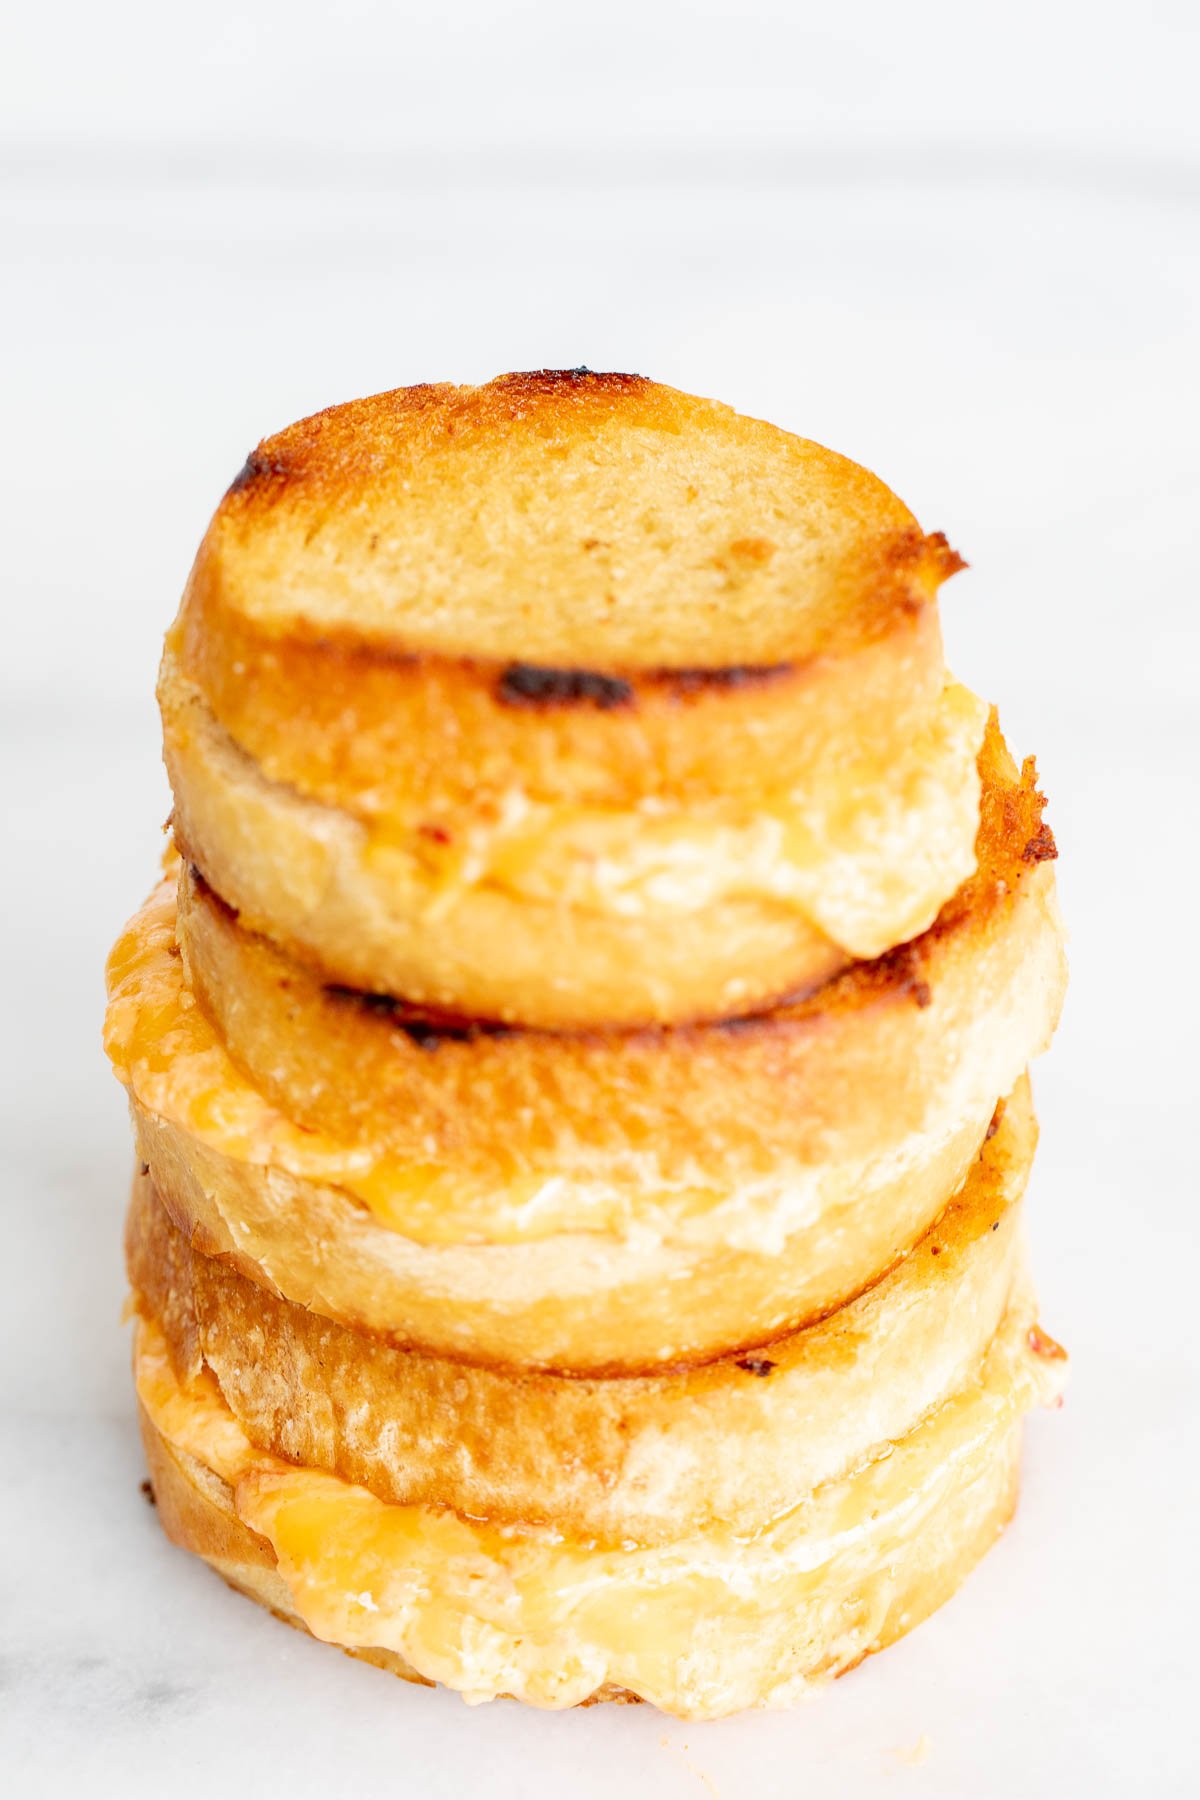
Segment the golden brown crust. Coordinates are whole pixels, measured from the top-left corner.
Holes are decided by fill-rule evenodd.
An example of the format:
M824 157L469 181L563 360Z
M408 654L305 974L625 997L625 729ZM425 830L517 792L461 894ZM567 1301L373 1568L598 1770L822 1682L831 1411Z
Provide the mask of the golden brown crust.
M792 907L735 895L688 912L660 910L632 916L541 903L484 883L439 892L417 861L406 858L398 870L371 854L360 827L346 815L297 801L289 790L262 784L185 721L183 710L168 712L166 759L175 798L174 842L248 922L333 980L393 993L441 1013L558 1030L594 1024L614 1026L742 1012L797 984L819 982L846 964L848 955Z
M935 595L962 562L869 473L812 443L639 377L572 370L400 390L318 413L259 445L216 511L168 641L159 690L179 852L178 907L165 884L113 952L108 1045L130 1096L140 1157L125 1241L137 1309L139 1413L163 1529L279 1617L406 1678L554 1706L642 1696L685 1718L786 1703L900 1635L949 1597L1015 1504L1020 1413L1061 1390L1059 1347L1036 1327L1019 1215L1036 1133L1023 1066L1053 1031L1065 981L1046 824L1031 762L1017 775L992 719L979 761L983 792L971 879L982 705L945 678Z
M817 1186L812 1211L776 1248L730 1245L718 1219L707 1236L665 1243L652 1237L564 1231L533 1242L422 1244L401 1236L337 1188L233 1158L134 1104L136 1145L174 1222L204 1253L219 1256L257 1285L400 1349L416 1349L489 1369L605 1377L690 1366L736 1350L745 1354L839 1306L899 1259L953 1194L983 1138L987 1117L969 1118L921 1161L897 1158L895 1168L867 1171L860 1187L844 1169Z
M556 681L551 671L424 656L400 659L356 642L270 634L192 586L169 638L162 692L173 668L200 688L218 721L271 778L365 819L416 814L442 829L461 810L518 788L533 798L604 807L634 807L647 799L688 808L720 796L753 798L807 786L832 767L887 759L927 727L944 684L941 634L935 605L900 606L853 655L824 655L768 668L634 672L588 681L576 670Z
M696 1161L717 1181L770 1173L787 1158L818 1159L831 1131L858 1116L873 1149L881 1114L906 1131L922 1118L932 1090L951 1073L961 1031L1021 968L991 965L1027 914L1037 936L1049 877L1027 853L1044 828L1033 762L1018 775L993 722L981 761L984 777L976 872L919 940L874 962L857 964L804 1001L720 1025L648 1029L629 1033L520 1031L436 1020L418 1009L326 986L313 971L245 929L190 867L180 871L177 929L190 984L237 1064L291 1119L350 1143L386 1145L403 1162L452 1166L458 1175L498 1183L517 1175L654 1171L660 1180L704 1180ZM1007 1086L1039 1047L1041 1035L1019 1049Z
M962 563L871 474L833 453L725 407L632 377L575 370L504 376L482 388L420 387L353 402L300 422L261 444L213 517L168 644L159 690L180 841L227 898L263 929L345 982L388 990L443 1010L550 1027L718 1016L760 1008L922 929L968 868L971 749L937 759L938 816L895 836L895 858L909 871L870 934L856 939L769 893L737 893L658 916L622 896L616 913L568 900L558 866L545 875L555 904L536 904L488 878L449 907L443 871L475 861L478 839L515 802L622 816L644 856L651 818L740 806L749 818L818 802L826 818L876 790L897 761L936 732L945 674L935 599L938 585ZM384 833L397 855L361 866L349 827ZM746 844L716 841L691 855L744 868ZM220 752L225 744L277 792L255 791ZM576 873L620 866L593 844L576 857ZM326 821L286 808L290 796L333 809ZM866 836L892 843L892 827L876 821ZM881 892L872 869L859 886Z
M479 658L612 674L631 669L761 667L806 660L866 637L898 607L924 604L958 563L940 539L924 540L908 510L872 474L828 450L725 407L636 377L580 370L507 375L477 389L438 384L392 391L328 409L260 443L219 507L192 571L192 589L281 636L336 636L402 653Z
M397 994L444 1011L553 1028L592 1024L621 1025L737 1014L814 986L857 957L871 956L924 930L972 867L979 795L977 757L987 715L980 702L951 683L918 736L876 761L829 755L796 791L719 798L706 806L569 807L533 801L523 787L427 809L409 800L403 816L365 819L273 780L234 742L168 654L160 684L165 758L175 797L175 835L182 849L251 924L342 982ZM481 770L463 766L468 786ZM578 766L565 750L562 768Z
M132 1092L139 1147L176 1222L261 1284L320 1313L406 1345L475 1363L605 1374L699 1362L797 1328L862 1290L922 1235L967 1171L995 1105L1053 1031L1065 976L1050 869L1025 854L1042 827L1032 768L1018 781L1011 766L989 783L980 838L981 872L918 945L851 972L810 1002L730 1027L618 1035L483 1034L426 1047L383 1017L298 985L213 910L213 942L188 946L202 998L218 1029L196 1010L163 1042L163 1019L191 1001L178 964L165 953L174 928L164 899L148 988L138 921L115 958L109 1047ZM221 1040L270 1092L249 1085L229 1061Z
M556 1029L728 1016L760 1009L923 930L969 869L980 714L948 702L935 592L961 561L868 472L806 440L639 378L543 370L470 389L435 386L376 396L303 420L258 448L216 512L169 640L158 686L178 843L245 920L341 982L388 992L441 1011Z
M287 1459L336 1474L390 1502L442 1504L468 1516L551 1524L580 1538L658 1542L717 1523L752 1532L788 1506L795 1494L840 1477L969 1381L1000 1324L1020 1260L1019 1208L1037 1136L1026 1082L1021 1082L961 1192L920 1244L879 1284L824 1321L757 1350L681 1374L601 1381L498 1373L395 1350L268 1294L221 1261L200 1254L171 1222L147 1174L136 1178L125 1238L129 1276L141 1309L160 1323L181 1379L210 1367L230 1408L255 1444Z

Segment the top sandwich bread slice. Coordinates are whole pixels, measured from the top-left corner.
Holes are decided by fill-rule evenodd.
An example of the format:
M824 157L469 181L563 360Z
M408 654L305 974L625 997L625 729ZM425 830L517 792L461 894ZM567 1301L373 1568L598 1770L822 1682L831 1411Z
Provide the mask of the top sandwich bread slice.
M197 560L192 590L265 633L366 644L393 655L511 662L516 644L528 664L611 673L764 669L853 648L885 628L893 614L925 601L958 562L939 539L925 539L907 509L876 477L844 457L757 420L636 376L575 370L506 375L480 388L421 385L330 408L265 440L250 457L220 506Z
M221 503L199 552L165 655L159 693L180 840L220 893L260 929L336 980L394 993L444 1013L547 1026L665 1022L740 1013L809 987L922 931L971 869L984 707L946 678L935 594L961 560L866 469L790 433L637 377L543 370L471 388L421 386L335 407L263 442Z

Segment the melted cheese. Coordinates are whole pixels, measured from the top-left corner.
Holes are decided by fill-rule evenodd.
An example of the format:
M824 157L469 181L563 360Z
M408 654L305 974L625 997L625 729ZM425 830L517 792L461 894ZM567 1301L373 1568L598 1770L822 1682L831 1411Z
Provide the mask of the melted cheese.
M751 813L708 808L684 813L648 806L629 812L561 807L511 793L485 817L433 825L394 815L369 822L366 856L381 872L408 888L422 889L426 914L444 911L467 886L492 887L535 902L628 916L665 911L697 911L729 899L767 901L798 910L824 936L855 958L872 957L926 929L947 897L973 871L980 788L976 760L987 717L983 703L959 685L948 683L933 725L889 766L840 767L822 789L786 797L763 796Z
M820 1169L783 1167L730 1187L657 1183L650 1161L626 1181L555 1172L508 1177L501 1185L451 1166L407 1160L382 1141L343 1142L295 1123L242 1072L189 987L175 936L175 885L169 875L123 932L109 958L105 1046L119 1078L146 1110L235 1161L280 1169L293 1177L333 1187L369 1209L382 1225L415 1242L432 1245L536 1242L563 1233L611 1233L630 1243L709 1241L717 1234L731 1246L777 1253L793 1232L812 1224L828 1203L827 1187L864 1196L895 1181L898 1169L921 1169L961 1135L964 1142L987 1118L935 1116L925 1129L893 1147L884 1162Z
M959 1511L969 1520L972 1493L1012 1450L1012 1430L1025 1408L1058 1393L1062 1363L1031 1346L1029 1310L1015 1304L974 1382L857 1473L815 1491L750 1538L717 1528L654 1547L577 1543L548 1528L499 1526L423 1505L394 1505L317 1470L297 1468L255 1448L245 1436L208 1371L184 1385L174 1375L163 1338L151 1321L139 1321L135 1372L140 1400L163 1437L228 1483L239 1519L271 1544L297 1614L316 1636L345 1647L390 1649L423 1675L481 1701L505 1692L543 1706L571 1706L609 1681L686 1716L704 1716L763 1701L790 1702L815 1668L837 1671L870 1648L894 1599L906 1551L932 1533L935 1550Z
M335 1186L365 1204L383 1223L417 1242L520 1242L567 1229L602 1229L612 1224L613 1196L597 1183L591 1207L577 1189L553 1178L513 1178L501 1192L472 1190L445 1168L403 1161L381 1144L345 1144L294 1123L238 1069L211 1021L189 989L175 939L175 882L166 880L114 945L108 964L109 1003L105 1026L105 1047L118 1076L145 1108L236 1160L279 1167L294 1176Z

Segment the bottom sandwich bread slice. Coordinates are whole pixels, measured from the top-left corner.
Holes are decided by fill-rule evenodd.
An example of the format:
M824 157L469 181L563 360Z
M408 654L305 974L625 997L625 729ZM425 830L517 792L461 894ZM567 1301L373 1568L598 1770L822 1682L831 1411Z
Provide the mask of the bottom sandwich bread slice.
M902 1634L948 1598L1002 1529L1015 1503L1021 1415L1062 1391L1063 1355L1038 1329L1020 1241L1019 1204L1035 1136L1024 1083L1005 1110L962 1194L906 1261L842 1312L743 1361L608 1383L504 1376L458 1364L459 1400L473 1454L436 1484L437 1458L415 1428L419 1409L407 1389L436 1378L417 1356L374 1359L368 1339L355 1366L349 1341L304 1364L307 1398L256 1405L248 1367L295 1369L300 1321L268 1308L239 1359L221 1348L222 1271L163 1251L173 1227L155 1222L156 1197L144 1178L135 1188L129 1247L138 1319L135 1364L143 1431L160 1518L169 1535L289 1622L411 1679L444 1682L474 1702L506 1694L549 1708L606 1698L641 1698L684 1718L712 1717L753 1706L783 1706ZM923 1389L917 1364L938 1340L937 1318L918 1318L931 1286L959 1360ZM740 1485L719 1474L775 1457L778 1477ZM553 1440L573 1420L579 1461L592 1464L577 1480ZM859 1440L833 1432L841 1395L845 1418L862 1420ZM426 1476L405 1477L406 1430ZM632 1441L643 1481L630 1480L621 1440ZM293 1404L304 1440L303 1461L286 1423ZM863 1385L874 1377L875 1403L863 1405ZM488 1413L497 1422L488 1469ZM459 1423L449 1406L447 1448Z

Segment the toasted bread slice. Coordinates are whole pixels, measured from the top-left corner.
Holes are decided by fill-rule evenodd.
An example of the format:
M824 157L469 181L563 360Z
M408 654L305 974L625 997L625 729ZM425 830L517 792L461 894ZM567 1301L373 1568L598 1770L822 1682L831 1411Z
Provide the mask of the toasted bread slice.
M948 687L928 729L884 766L831 760L813 790L686 810L619 811L540 805L513 791L500 804L378 828L269 779L216 722L198 689L172 675L169 660L160 686L166 759L175 797L174 827L181 850L247 921L334 980L397 995L449 1013L558 1028L725 1016L813 987L856 958L872 957L928 928L943 902L972 871L979 802L978 755L987 709L963 688Z
M636 379L574 372L503 378L481 389L408 389L330 410L262 444L220 506L201 549L163 664L159 689L180 842L228 901L331 977L455 1013L549 1026L666 1022L747 1011L921 932L970 869L981 705L946 683L935 604L937 584L960 564L875 478L846 459L726 408Z
M606 671L779 666L839 651L877 633L893 611L923 604L955 562L939 540L925 540L907 508L873 475L844 457L724 406L636 377L578 370L505 375L480 388L422 385L332 407L261 442L225 495L198 555L190 587L276 638L345 639L403 657L432 656Z
M764 1688L764 1697L718 1703L702 1716L712 1717L755 1705L780 1709L809 1694L911 1631L948 1601L1002 1533L1016 1508L1019 1479L1019 1429L1016 1425L1004 1447L998 1446L987 1470L970 1487L956 1481L888 1571L836 1596L845 1613L840 1632L829 1614L827 1637L807 1639L794 1659L806 1672L781 1692ZM159 1520L170 1541L205 1560L228 1585L293 1628L332 1643L346 1654L418 1686L436 1686L397 1651L335 1642L301 1615L269 1542L239 1519L233 1489L200 1460L171 1442L141 1408L139 1422ZM642 1696L605 1681L577 1704L636 1703ZM662 1707L688 1719L696 1716L685 1699L671 1704L664 1695ZM800 1626L820 1630L812 1608L805 1611Z
M921 1236L966 1175L997 1103L1049 1039L1066 976L1048 856L1053 849L1030 765L1018 776L996 734L987 749L978 872L916 945L845 973L804 1003L734 1025L629 1033L441 1032L401 1011L325 992L185 882L187 968L175 952L175 910L169 882L122 938L112 958L108 1047L133 1102L140 1153L175 1219L251 1277L289 1299L403 1345L488 1364L609 1373L691 1362L762 1343L827 1311L866 1286Z
M139 1321L135 1363L144 1434L160 1516L169 1534L272 1609L344 1649L395 1659L396 1672L442 1682L478 1701L504 1694L558 1709L605 1695L634 1695L685 1718L712 1717L749 1707L787 1705L914 1625L947 1598L1002 1528L1014 1504L1021 1414L1060 1392L1063 1364L1036 1330L1028 1296L1016 1295L986 1354L962 1387L869 1461L813 1491L794 1494L787 1509L749 1539L717 1523L652 1545L582 1541L552 1526L495 1524L427 1505L390 1503L326 1473L280 1460L250 1443L208 1370L182 1379L153 1320Z
M845 1476L968 1382L1001 1322L1021 1259L1020 1206L1037 1136L1026 1081L1021 1081L960 1192L917 1246L871 1289L824 1320L759 1349L681 1373L601 1380L499 1373L390 1347L266 1292L220 1259L200 1254L171 1220L148 1175L136 1176L125 1237L129 1277L141 1310L160 1323L179 1375L190 1378L207 1366L240 1425L257 1447L368 1488L383 1501L447 1506L470 1517L554 1525L580 1539L658 1543L721 1523L745 1536L759 1530L803 1492Z
M414 1170L446 1175L429 1199L451 1237L472 1188L485 1189L494 1226L498 1191L514 1180L574 1177L593 1184L605 1175L647 1188L696 1186L766 1174L791 1161L821 1157L831 1112L853 1081L861 1092L859 1112L868 1131L915 1090L919 1107L949 1068L920 1069L911 1054L915 1031L932 1038L940 1055L953 1045L943 1001L985 1019L990 995L971 965L969 989L951 994L957 952L970 966L984 936L1003 933L1020 900L1048 891L1048 875L1036 873L1051 848L1032 765L1019 775L994 728L983 759L985 803L977 838L978 871L931 931L902 952L846 973L806 1001L722 1025L622 1033L560 1033L449 1023L380 996L329 985L250 929L190 865L180 871L173 919L169 888L145 917L169 953L172 930L182 952L182 976L236 1064L275 1106L302 1126ZM862 1061L854 1068L836 1067L850 1039ZM415 1214L401 1222L415 1238L428 1235ZM490 1236L486 1217L469 1222L469 1234ZM639 1223L588 1214L589 1224ZM540 1208L533 1230L544 1231L548 1213ZM1036 1048L1025 1046L1012 1078ZM127 954L138 961L136 928Z

